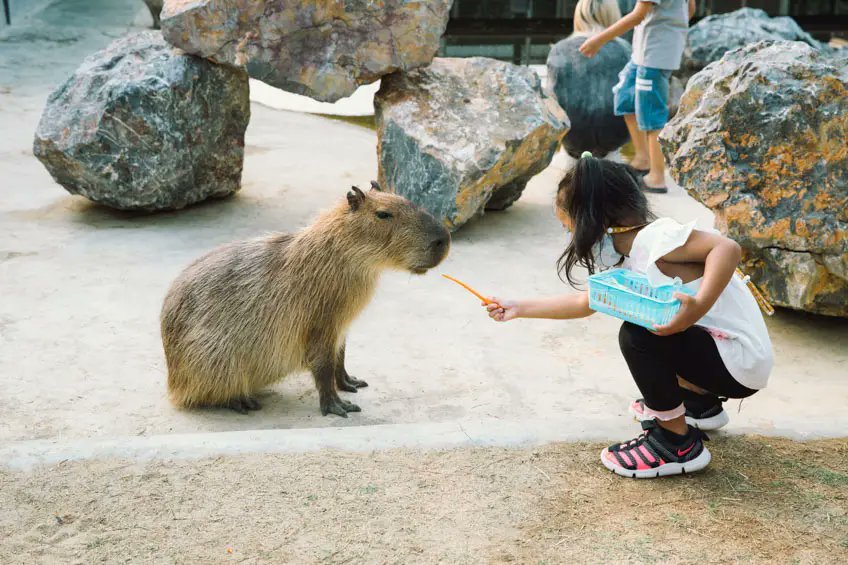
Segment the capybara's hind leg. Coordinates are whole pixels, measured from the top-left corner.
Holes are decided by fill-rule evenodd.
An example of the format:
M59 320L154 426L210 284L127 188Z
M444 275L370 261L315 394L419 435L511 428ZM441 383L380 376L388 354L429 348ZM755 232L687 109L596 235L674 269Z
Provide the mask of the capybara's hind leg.
M229 400L225 406L241 414L246 414L250 411L253 411L261 409L261 404L254 397L248 396L238 397Z
M319 394L319 399L322 416L332 413L342 417L347 417L347 412L358 412L362 410L356 405L340 398L336 390L336 376L337 356L331 347L325 347L319 351L315 351L311 357L309 364L314 377Z
M358 387L359 388L367 387L368 385L365 381L355 378L348 374L345 365L345 352L346 346L344 343L337 354L336 364L336 384L338 389L350 392L357 392Z

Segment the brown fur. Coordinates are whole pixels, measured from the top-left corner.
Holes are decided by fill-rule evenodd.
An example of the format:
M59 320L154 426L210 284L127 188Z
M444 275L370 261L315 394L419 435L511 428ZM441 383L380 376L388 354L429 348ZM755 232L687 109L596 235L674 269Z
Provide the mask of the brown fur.
M430 215L398 196L371 189L367 195L355 188L345 201L319 216L310 226L295 234L278 233L252 240L223 245L193 263L177 277L165 299L161 315L161 330L168 368L168 387L173 404L183 407L224 404L240 411L259 408L251 395L293 372L305 369L312 370L319 393L322 414L330 412L343 416L360 408L338 397L337 388L353 392L365 383L349 376L344 366L344 343L349 325L370 301L380 272L391 267L420 274L440 263L448 253L450 234ZM376 213L390 213L393 217L381 220Z

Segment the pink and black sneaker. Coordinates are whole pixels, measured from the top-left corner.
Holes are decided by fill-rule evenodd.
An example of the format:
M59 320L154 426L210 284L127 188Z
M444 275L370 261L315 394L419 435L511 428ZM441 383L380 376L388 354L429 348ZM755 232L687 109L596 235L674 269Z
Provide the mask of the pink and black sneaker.
M711 460L711 455L703 442L709 439L701 430L690 426L686 435L679 441L669 440L669 433L659 427L655 420L646 420L641 422L644 431L641 435L625 443L613 445L601 451L601 462L610 470L619 475L632 478L651 478L695 472L706 467Z
M709 393L701 395L682 388L685 411L685 417L687 424L696 428L709 431L721 428L729 423L729 417L721 404L728 399ZM627 410L639 421L654 419L651 415L645 413L644 399L640 398L631 403Z

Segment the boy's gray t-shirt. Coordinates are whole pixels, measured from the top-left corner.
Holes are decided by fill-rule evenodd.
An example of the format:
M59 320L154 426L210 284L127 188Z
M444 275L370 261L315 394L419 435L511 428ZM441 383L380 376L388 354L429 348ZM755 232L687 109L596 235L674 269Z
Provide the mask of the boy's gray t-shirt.
M653 8L642 22L635 28L632 42L633 48L632 59L634 63L641 66L666 70L677 70L680 66L681 60L687 37L688 25L688 0L638 0L654 4Z

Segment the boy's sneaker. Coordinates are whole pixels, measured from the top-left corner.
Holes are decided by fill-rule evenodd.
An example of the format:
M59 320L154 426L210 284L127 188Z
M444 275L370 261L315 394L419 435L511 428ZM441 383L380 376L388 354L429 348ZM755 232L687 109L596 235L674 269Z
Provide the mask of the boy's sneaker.
M619 475L632 478L651 478L696 472L707 466L711 460L711 455L703 442L709 439L702 431L690 426L682 440L676 442L670 439L668 434L653 420L646 420L641 422L644 431L641 435L625 443L613 445L601 451L601 461L606 468Z
M721 404L728 399L709 393L701 395L685 389L681 389L684 400L686 422L692 426L704 430L716 430L726 425L729 421L729 417ZM644 400L640 398L631 403L628 410L637 420L642 421L653 418L645 414Z

